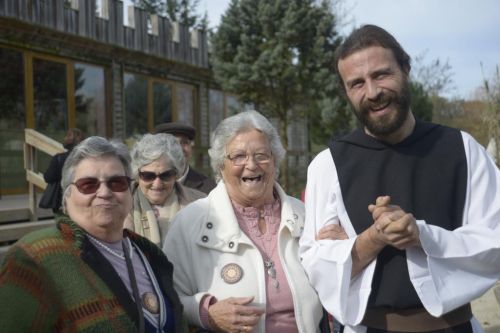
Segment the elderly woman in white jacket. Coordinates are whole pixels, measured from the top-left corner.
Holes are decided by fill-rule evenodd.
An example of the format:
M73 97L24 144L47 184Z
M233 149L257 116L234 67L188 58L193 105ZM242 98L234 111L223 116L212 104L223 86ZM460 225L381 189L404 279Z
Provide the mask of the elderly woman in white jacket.
M232 332L319 332L323 312L317 296L301 267L298 256L298 239L302 232L304 220L304 206L300 201L287 195L275 180L278 174L278 167L285 155L278 133L268 120L256 111L247 111L223 120L214 132L213 144L209 152L213 170L220 180L217 186L208 196L189 205L178 213L165 240L163 249L174 265L174 284L179 294L190 324L210 330Z

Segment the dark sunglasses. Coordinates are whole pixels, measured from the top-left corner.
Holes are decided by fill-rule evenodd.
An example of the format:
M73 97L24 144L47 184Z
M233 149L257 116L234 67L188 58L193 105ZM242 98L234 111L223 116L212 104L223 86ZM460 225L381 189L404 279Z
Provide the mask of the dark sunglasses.
M102 181L97 178L91 177L81 178L71 184L75 185L79 192L83 194L91 194L96 193L99 188L101 183L105 183L108 188L113 192L123 192L129 189L131 180L128 176L114 176Z
M144 171L140 171L139 174L140 179L146 182L153 182L156 178L160 178L161 181L165 182L169 181L174 177L177 175L177 171L174 169L170 169L166 171L159 174L153 173L155 172Z

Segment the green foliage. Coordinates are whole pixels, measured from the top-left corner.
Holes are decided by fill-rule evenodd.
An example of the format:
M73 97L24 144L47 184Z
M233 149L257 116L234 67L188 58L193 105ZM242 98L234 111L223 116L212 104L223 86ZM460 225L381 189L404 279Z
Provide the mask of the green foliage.
M288 143L286 135L289 121L307 118L311 123L312 134L315 140L322 141L325 133L331 133L331 129L325 128L325 124L334 127L342 127L348 124L350 117L345 110L345 105L338 99L333 68L334 52L340 41L335 29L336 19L331 11L331 1L293 0L232 0L227 11L222 17L220 26L211 39L212 47L211 61L216 79L224 90L237 94L242 102L252 104L265 115L279 120L281 136L286 148ZM328 122L320 121L323 116Z
M427 121L431 121L433 117L433 105L432 101L424 87L421 83L417 82L410 82L411 98L411 109L414 115L419 119Z

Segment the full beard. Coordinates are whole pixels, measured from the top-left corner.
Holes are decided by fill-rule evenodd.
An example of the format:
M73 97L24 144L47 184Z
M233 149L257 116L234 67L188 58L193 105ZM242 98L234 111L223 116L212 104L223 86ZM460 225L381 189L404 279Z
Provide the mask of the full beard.
M407 118L410 111L410 104L411 100L410 85L407 79L405 80L400 92L386 91L382 91L375 100L364 100L358 108L351 104L359 121L364 125L369 132L376 136L382 137L387 136L395 132L401 128ZM395 106L396 110L396 114L389 114L388 117L382 117L379 119L375 119L370 118L371 110L384 105L390 106L391 104Z

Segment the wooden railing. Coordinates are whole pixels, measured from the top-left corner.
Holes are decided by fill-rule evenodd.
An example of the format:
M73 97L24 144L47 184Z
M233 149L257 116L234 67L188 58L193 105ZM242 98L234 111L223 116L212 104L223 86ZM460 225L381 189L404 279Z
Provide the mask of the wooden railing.
M32 129L25 129L24 158L24 167L26 171L26 179L28 183L29 195L29 202L28 207L30 211L30 220L35 222L38 218L37 213L37 202L38 204L36 187L41 189L45 189L47 185L43 178L43 174L36 170L36 150L41 151L51 156L53 156L58 153L64 152L65 150L62 144Z

